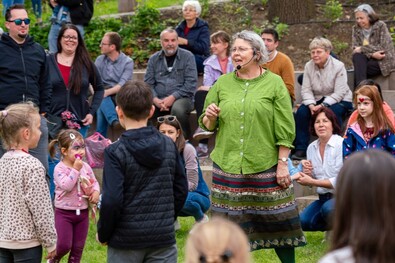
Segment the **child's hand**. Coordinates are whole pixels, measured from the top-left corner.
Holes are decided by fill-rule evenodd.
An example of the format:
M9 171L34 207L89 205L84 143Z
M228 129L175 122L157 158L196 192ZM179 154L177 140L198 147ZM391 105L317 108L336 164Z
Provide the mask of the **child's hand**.
M99 197L100 195L98 191L94 191L89 197L89 201L94 204L97 204L99 200Z
M301 177L300 172L297 173L291 176L291 180L297 180Z
M311 163L311 161L307 160L303 160L301 161L303 169L303 173L304 173L309 176L312 176L312 173L313 167Z
M75 158L76 156L73 166L73 168L79 171L80 171L83 166L83 162L80 155L76 154Z
M48 252L48 253L46 257L46 259L48 259L52 260L56 255L56 249L52 250L54 251Z

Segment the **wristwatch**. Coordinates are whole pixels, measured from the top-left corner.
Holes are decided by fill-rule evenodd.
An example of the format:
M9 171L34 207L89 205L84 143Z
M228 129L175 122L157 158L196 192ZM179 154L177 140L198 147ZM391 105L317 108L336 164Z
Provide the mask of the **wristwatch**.
M285 162L286 163L287 162L287 158L285 157L281 157L283 158L280 158L277 160Z

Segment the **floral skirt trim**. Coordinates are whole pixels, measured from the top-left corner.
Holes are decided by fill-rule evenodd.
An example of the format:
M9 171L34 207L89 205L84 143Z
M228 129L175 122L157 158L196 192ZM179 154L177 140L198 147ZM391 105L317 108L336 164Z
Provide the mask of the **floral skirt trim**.
M301 228L298 210L294 197L293 185L286 189L281 188L277 183L276 178L276 169L274 168L259 173L246 175L240 174L233 174L227 173L221 170L215 163L213 169L212 198L212 215L222 216L240 225L247 235L250 241L251 250L256 250L264 248L296 247L306 245L306 239Z

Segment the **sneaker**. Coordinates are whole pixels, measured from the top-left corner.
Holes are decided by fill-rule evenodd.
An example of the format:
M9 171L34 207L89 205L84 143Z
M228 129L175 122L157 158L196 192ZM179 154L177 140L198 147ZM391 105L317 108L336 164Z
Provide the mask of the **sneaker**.
M296 150L294 154L292 155L292 159L299 160L306 159L306 151L302 150Z
M209 156L208 150L206 150L206 151L201 148L202 147L197 146L196 148L197 156L200 158L205 158Z
M174 227L175 231L179 231L177 230L181 229L181 226L177 218L176 221L174 223Z
M193 139L200 141L201 140L206 138L210 138L214 133L215 132L206 131L200 128L197 128L194 134L193 135Z

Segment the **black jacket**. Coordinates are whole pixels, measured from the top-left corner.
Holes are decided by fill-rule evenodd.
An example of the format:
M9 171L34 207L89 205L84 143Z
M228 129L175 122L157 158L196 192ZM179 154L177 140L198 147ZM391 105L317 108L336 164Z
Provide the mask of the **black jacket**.
M161 134L156 128L151 126L138 129L124 131L120 139L105 149L105 156L103 174L103 191L98 228L99 241L108 242L109 246L121 249L136 249L169 247L175 243L174 220L184 204L188 191L188 185L183 166L175 144L167 137Z
M76 25L84 25L84 26L88 25L88 24L92 17L94 11L93 0L57 0L57 4L63 5L69 8L70 16L72 23Z
M32 37L28 36L23 44L19 45L10 37L8 33L3 33L0 42L0 110L5 109L8 105L24 101L32 101L39 106L40 113L48 112L51 101L51 97L52 87L50 82L46 54L42 46L35 42Z

